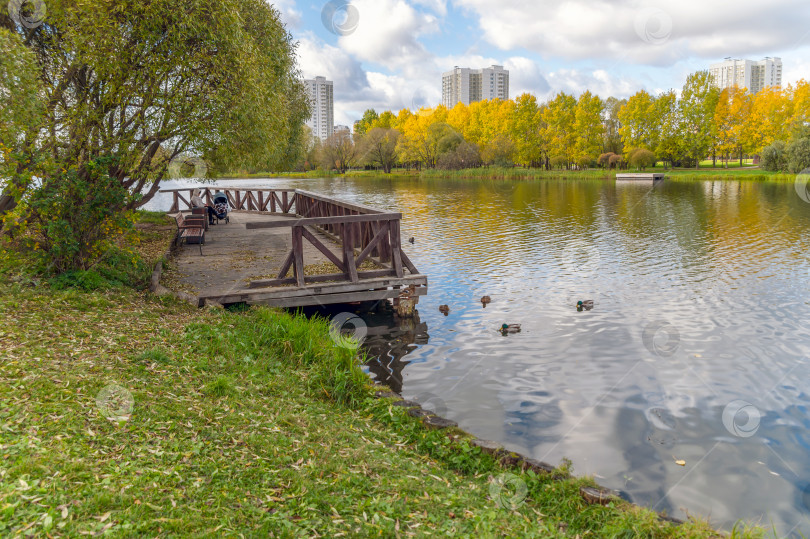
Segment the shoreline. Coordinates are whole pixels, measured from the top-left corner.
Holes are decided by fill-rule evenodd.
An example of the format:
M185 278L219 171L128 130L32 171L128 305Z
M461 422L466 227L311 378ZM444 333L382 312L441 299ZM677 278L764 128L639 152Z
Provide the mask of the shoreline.
M608 171L595 169L580 171L529 169L517 167L509 168L481 167L482 168L447 171L432 169L422 171L394 169L389 175L378 171L360 170L350 170L345 174L337 174L321 170L301 172L240 174L224 174L214 178L223 180L246 179L319 179L323 178L392 179L426 180L435 179L447 179L493 181L516 180L524 181L537 180L566 180L570 179L585 180L615 180L617 174L641 172L652 173L665 173L668 180L699 181L795 181L796 175L791 174L767 172L757 167L729 168L675 169L665 170L659 166L641 171L630 170L624 171Z
M28 530L73 535L103 528L112 532L178 536L220 533L361 535L435 532L440 534L574 537L579 534L616 535L627 529L652 537L716 537L703 516L683 523L613 496L590 478L572 476L570 461L556 467L522 456L473 435L373 383L358 362L358 352L331 339L329 322L265 308L227 310L215 305L196 309L178 298L152 294L146 288L158 288L172 230L164 226L165 241L144 258L143 288L119 287L86 291L52 289L46 281L33 284L20 261L8 252L0 260L0 309L7 313L6 334L12 361L0 366L0 393L8 404L6 447L14 455L3 475L11 489L3 496L13 509L4 522L9 532ZM24 499L34 488L40 499L37 512L28 512ZM741 524L734 529L742 537L758 537L759 531ZM30 430L37 430L35 445L28 442ZM88 327L103 327L105 332L87 332Z

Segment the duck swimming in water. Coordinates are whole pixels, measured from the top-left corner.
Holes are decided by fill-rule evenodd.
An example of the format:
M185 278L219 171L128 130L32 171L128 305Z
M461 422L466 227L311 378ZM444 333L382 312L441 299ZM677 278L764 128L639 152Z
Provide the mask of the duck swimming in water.
M521 324L503 324L499 330L499 331L505 335L511 333L516 333L521 331Z
M592 300L583 300L577 302L577 310L581 312L581 311L585 310L588 311L594 308L594 301Z
M486 305L492 302L490 296L484 296L481 298L481 302L484 308L486 308Z
M440 305L438 310L446 316L448 315L450 310L448 305Z

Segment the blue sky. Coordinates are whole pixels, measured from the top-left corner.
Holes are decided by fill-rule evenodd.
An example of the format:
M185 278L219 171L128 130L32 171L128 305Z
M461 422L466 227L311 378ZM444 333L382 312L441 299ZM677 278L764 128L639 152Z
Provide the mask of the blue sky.
M441 99L441 73L457 66L477 68L498 64L510 70L510 98L529 91L543 101L562 91L578 95L588 89L602 96L627 97L642 88L654 93L681 88L687 75L725 57L760 59L766 56L780 56L784 63L784 84L810 78L810 6L806 0L688 0L653 2L630 0L593 1L581 0L527 2L518 0L338 0L310 2L283 0L273 2L298 44L299 67L305 77L324 76L335 82L335 124L351 125L368 107L381 111L437 105Z

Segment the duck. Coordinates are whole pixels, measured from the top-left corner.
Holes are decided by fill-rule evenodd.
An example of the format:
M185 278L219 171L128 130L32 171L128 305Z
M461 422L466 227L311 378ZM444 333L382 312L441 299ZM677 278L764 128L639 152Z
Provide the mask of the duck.
M410 237L408 241L412 244L416 243L415 242L415 238L414 237Z
M501 327L500 330L503 334L516 333L521 331L521 324L508 324L504 323Z
M448 315L450 310L448 305L440 305L438 310L446 316Z
M594 301L592 300L583 300L577 302L577 309L578 311L589 310L593 309L594 305Z
M485 308L487 304L491 303L491 299L490 296L484 296L481 298L481 302Z

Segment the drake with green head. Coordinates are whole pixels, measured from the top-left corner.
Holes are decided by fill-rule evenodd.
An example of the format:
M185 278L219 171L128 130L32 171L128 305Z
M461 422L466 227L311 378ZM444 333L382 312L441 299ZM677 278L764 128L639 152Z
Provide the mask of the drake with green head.
M500 329L501 333L506 334L512 333L516 333L521 331L521 324L503 324Z
M577 302L577 309L578 311L589 310L593 309L594 305L594 301L592 300L583 300Z

